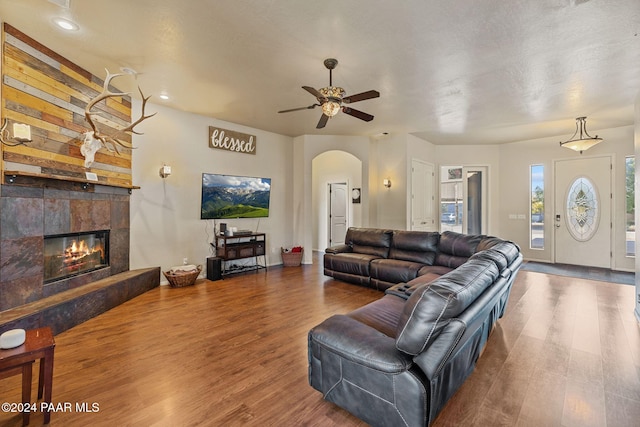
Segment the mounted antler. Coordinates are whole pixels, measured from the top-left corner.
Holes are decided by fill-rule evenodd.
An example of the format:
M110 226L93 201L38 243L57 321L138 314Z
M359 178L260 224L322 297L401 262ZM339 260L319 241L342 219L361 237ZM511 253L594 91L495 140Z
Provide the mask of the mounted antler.
M120 139L124 134L129 133L140 135L142 134L133 129L143 121L157 114L145 115L145 109L147 101L151 96L145 97L141 89L138 87L142 100L141 117L126 127L117 131L111 135L105 135L100 132L92 116L100 114L90 110L100 102L108 98L123 96L129 95L124 92L109 92L109 86L112 79L124 74L112 74L106 69L107 74L104 83L102 92L88 103L85 108L85 116L92 130L84 133L84 140L81 149L81 153L85 158L85 167L90 167L94 160L95 153L99 150L100 147L105 147L108 151L115 152L119 154L118 145L127 148L135 148L130 144Z

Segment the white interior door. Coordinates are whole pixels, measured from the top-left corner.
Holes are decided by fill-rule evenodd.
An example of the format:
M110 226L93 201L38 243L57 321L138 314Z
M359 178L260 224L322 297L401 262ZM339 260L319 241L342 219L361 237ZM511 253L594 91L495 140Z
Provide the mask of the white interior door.
M611 267L611 234L612 230L611 211L611 175L612 171L611 158L606 157L583 158L572 160L555 161L555 262L569 264L609 268Z
M413 159L411 173L411 230L424 231L436 231L434 188L434 165L415 159Z
M332 246L344 243L344 239L348 225L347 183L333 183L329 185L329 201L329 246Z

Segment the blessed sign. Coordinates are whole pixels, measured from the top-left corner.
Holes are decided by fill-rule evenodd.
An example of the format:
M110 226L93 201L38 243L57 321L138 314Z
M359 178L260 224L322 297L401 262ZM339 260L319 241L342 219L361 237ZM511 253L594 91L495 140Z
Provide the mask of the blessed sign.
M249 154L255 154L256 150L256 136L219 128L211 126L209 128L209 147L212 148Z

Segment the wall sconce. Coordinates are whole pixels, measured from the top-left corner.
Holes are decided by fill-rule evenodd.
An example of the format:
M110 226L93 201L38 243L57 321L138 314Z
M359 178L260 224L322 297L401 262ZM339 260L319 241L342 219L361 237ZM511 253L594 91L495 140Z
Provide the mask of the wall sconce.
M388 189L390 188L392 184L390 179L389 178L385 178L383 181L383 185Z
M160 168L159 175L160 173L160 177L165 178L171 175L171 167L172 166L164 165Z
M0 128L0 142L6 145L11 146L17 146L32 141L31 136L30 130L30 126L26 124L14 123L13 126L13 139L9 134L7 127L8 122L6 118L2 121L2 125Z

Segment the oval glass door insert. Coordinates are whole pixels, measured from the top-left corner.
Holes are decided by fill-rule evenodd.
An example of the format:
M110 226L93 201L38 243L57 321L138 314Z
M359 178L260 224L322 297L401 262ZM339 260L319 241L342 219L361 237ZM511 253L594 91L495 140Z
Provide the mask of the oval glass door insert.
M568 230L572 237L579 241L587 241L592 238L598 228L599 216L599 200L597 192L592 182L587 177L578 177L572 184L569 189L566 203L566 221Z

